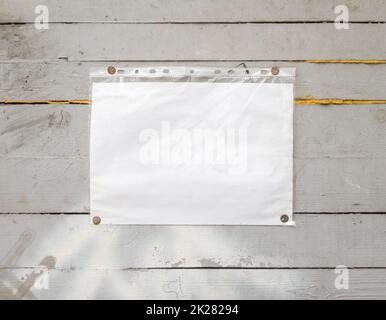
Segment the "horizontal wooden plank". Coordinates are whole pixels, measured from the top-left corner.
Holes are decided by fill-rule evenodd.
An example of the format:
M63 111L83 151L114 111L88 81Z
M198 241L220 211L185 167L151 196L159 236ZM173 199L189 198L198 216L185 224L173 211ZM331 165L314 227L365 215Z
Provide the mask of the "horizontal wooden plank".
M77 159L70 159L48 158L44 159L28 158L1 158L0 163L1 164L0 173L1 180L0 185L1 213L14 212L18 213L27 212L89 212L89 173L88 160L79 158Z
M36 16L35 7L39 5L45 5L49 8L50 22L126 22L130 23L141 22L216 22L227 21L232 22L255 21L318 21L322 20L333 21L337 15L333 12L335 7L342 4L339 0L326 0L322 1L314 0L271 0L268 5L265 0L247 0L229 1L213 0L209 1L205 0L182 1L177 4L172 0L97 0L85 0L81 1L71 0L60 2L53 0L1 0L0 5L0 11L3 13L0 18L0 22L34 22ZM386 2L380 0L365 1L357 0L350 0L343 3L350 9L350 21L385 21Z
M295 106L295 123L294 127L295 147L294 206L296 212L386 212L386 169L384 165L386 154L386 105L336 106ZM8 105L1 107L0 120L0 213L38 212L89 212L89 206L89 105Z
M196 270L71 270L52 270L6 269L0 271L0 299L103 299L230 299L242 300L257 299L386 299L386 269L372 270L349 270L349 289L336 289L335 284L337 274L332 270Z
M34 25L3 25L0 29L0 60L5 61L56 61L63 59L72 61L133 60L147 61L152 60L291 60L318 59L384 59L386 55L386 43L384 39L386 24L352 24L349 30L336 30L333 24L320 24L305 25L299 24L139 24L55 24L50 26L49 30L36 30Z
M42 260L53 257L56 268L67 270L82 269L174 268L333 268L338 265L343 265L353 268L377 268L386 266L386 257L384 253L386 249L386 214L295 214L296 227L258 226L141 226L137 225L127 226L91 225L89 215L19 215L0 215L0 268L27 268L38 267Z
M0 63L0 100L83 100L89 98L89 73L91 68L95 67L106 68L109 63L105 62L73 62L65 63L61 62L51 63ZM283 67L296 67L295 97L300 98L313 97L318 99L329 98L352 99L386 99L385 87L386 71L386 64L380 65L356 64L321 64L293 62L277 62L273 61L259 62L245 62L246 67L268 67L276 65ZM190 62L187 64L195 66L236 67L240 62L214 62ZM166 63L156 62L141 63L135 62L129 63L121 62L116 65L123 67L152 66L161 66ZM186 62L171 62L166 65L186 65Z
M379 159L362 158L358 159L330 158L318 159L313 158L303 159L295 159L294 212L386 212L386 200L385 179L386 175L385 158ZM46 158L41 159L31 158L22 159L4 157L0 159L0 213L89 213L89 167L87 158L64 159Z
M294 115L295 158L313 158L317 159L326 158L348 159L369 158L376 159L385 157L386 139L386 105L329 106L307 105L296 105ZM89 158L89 131L88 127L90 111L90 105L2 105L0 109L0 157L7 158L63 159ZM355 131L350 130L355 127Z

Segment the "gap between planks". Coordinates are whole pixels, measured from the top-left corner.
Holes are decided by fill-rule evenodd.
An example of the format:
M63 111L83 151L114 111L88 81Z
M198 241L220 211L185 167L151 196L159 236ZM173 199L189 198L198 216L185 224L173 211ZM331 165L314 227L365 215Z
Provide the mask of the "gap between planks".
M127 271L136 271L159 270L335 270L337 267L247 267L249 266L237 267L222 266L216 267L202 267L196 266L198 267L140 267L118 268L105 267L101 268L96 267L76 268L79 270L85 270L102 271L106 270ZM39 266L0 266L0 270L33 270L39 268ZM352 267L346 266L344 267L350 270L386 270L386 267ZM49 270L64 271L74 271L69 267L53 267Z
M386 99L378 100L363 100L347 99L327 98L323 99L307 98L298 98L293 101L297 105L377 105L386 104ZM92 101L84 99L86 100L4 100L0 101L0 106L13 105L90 105Z
M214 62L212 63L224 62L240 62L236 67L241 67L244 65L244 68L248 68L245 64L251 62L255 63L262 62L271 62L301 63L322 64L354 64L377 65L381 65L386 64L386 59L308 59L298 60L294 59L290 60L261 60L263 59L257 60L241 60L237 59L233 60L227 59L219 59L215 60L207 59L203 59L197 60L193 59L183 60L184 59L176 60L169 60L165 59L159 60L137 60L133 59L127 60L94 60L90 59L78 60L71 60L67 57L58 57L58 60L36 60L38 59L30 60L23 59L7 60L0 60L0 64L19 63L61 63L65 62L82 63L82 62L87 63L127 63L131 62L142 63L182 63L186 62L197 63L203 62L201 63Z

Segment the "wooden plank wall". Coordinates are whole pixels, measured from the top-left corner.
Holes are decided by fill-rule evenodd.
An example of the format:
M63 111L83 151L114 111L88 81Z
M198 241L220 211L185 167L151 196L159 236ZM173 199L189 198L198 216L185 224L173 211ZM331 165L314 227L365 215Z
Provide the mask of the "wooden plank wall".
M271 298L320 299L358 298L386 298L386 81L386 2L381 0L306 0L238 0L162 0L0 0L0 299L101 298L202 298L267 299ZM180 65L242 67L293 66L297 68L295 118L295 210L296 228L222 226L93 226L88 223L89 200L88 143L89 136L88 73L91 67L111 65L123 66L152 65ZM349 30L336 30L334 7L342 4L349 8L351 24ZM336 290L334 268L342 264L349 268L349 290ZM35 30L36 5L46 5L49 10L49 30ZM47 277L49 285L40 285Z

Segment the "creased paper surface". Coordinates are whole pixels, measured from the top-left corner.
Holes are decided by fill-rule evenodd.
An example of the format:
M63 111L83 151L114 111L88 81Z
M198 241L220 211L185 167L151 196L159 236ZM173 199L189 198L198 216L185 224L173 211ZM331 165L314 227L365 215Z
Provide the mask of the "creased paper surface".
M182 224L283 225L279 218L284 214L290 216L287 225L292 225L293 117L293 84L269 83L156 82L124 82L120 83L93 83L91 123L90 180L91 216L100 216L103 224Z

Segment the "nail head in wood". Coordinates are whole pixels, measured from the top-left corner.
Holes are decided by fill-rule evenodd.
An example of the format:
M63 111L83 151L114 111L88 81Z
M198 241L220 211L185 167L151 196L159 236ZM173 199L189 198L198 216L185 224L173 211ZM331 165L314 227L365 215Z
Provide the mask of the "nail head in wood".
M271 71L272 75L278 75L280 71L279 67L275 66L273 67L272 67Z
M101 223L101 218L98 216L94 216L92 220L93 222L93 224L98 225Z
M109 66L107 69L107 70L110 75L114 75L116 72L116 68L113 66Z
M282 215L280 218L280 219L282 223L286 223L290 220L289 219L288 215Z

